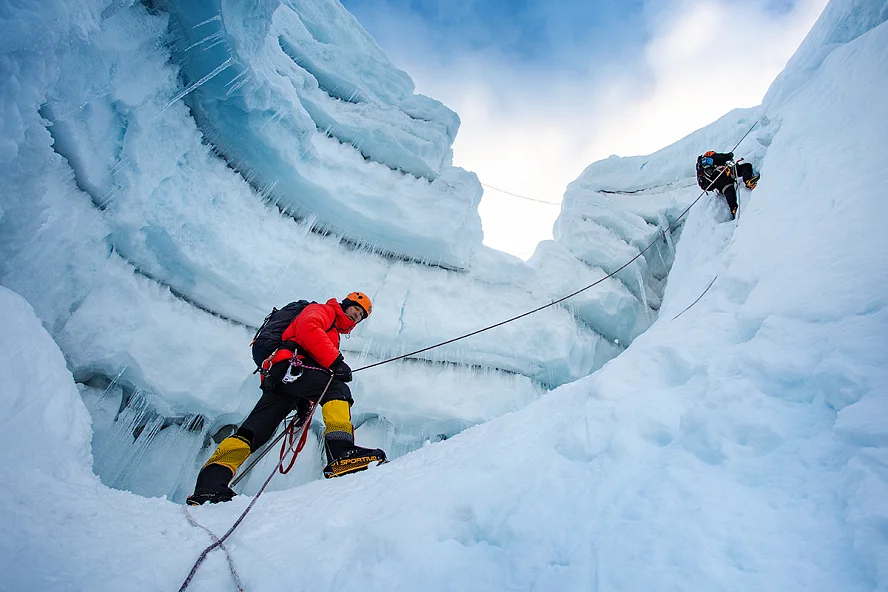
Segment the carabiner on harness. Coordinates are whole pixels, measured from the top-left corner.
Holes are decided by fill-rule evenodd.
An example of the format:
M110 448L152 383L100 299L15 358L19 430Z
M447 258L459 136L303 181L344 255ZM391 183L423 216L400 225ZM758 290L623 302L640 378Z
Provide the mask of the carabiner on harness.
M285 384L289 384L294 382L302 376L303 372L303 366L301 362L296 359L295 354L294 357L291 361L286 374L281 381ZM294 368L298 368L298 372L294 375L293 371Z

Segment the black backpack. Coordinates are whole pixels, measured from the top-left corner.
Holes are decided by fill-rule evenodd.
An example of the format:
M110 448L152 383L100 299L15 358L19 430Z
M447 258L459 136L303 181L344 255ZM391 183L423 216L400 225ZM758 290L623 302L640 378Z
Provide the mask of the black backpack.
M714 166L704 167L703 162L704 155L698 155L696 163L696 171L697 181L700 188L707 191L712 190L713 180L715 177L715 170Z
M258 368L261 368L263 362L283 345L282 334L298 315L310 304L317 303L304 300L300 300L288 304L281 309L273 308L257 331L252 343L252 357Z

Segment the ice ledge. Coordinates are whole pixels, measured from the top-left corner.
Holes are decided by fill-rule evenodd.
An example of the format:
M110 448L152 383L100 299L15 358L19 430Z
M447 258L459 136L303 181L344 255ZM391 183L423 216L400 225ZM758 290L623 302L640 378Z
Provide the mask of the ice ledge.
M185 90L179 96L187 101L199 126L220 155L260 192L270 197L295 216L317 216L318 228L342 234L347 240L383 252L464 270L483 239L477 208L482 190L475 175L451 165L451 147L459 125L458 116L439 102L417 94L408 75L394 67L352 16L336 2L299 2L247 12L238 3L222 1L197 6L181 0L170 2L173 54L183 73Z

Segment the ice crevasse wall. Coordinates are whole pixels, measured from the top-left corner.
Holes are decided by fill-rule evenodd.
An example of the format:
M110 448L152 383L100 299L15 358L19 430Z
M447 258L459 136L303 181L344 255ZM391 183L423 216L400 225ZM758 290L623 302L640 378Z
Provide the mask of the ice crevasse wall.
M180 496L212 442L244 417L259 395L247 345L266 311L299 297L321 301L361 288L376 302L373 316L342 344L354 367L420 348L517 315L602 278L654 241L654 246L631 266L566 303L478 336L361 374L354 388L358 437L398 454L523 406L549 388L589 374L621 351L654 320L679 233L658 236L694 196L685 164L650 177L640 194L659 194L659 201L632 200L624 180L593 188L596 197L570 197L589 189L587 175L571 187L555 240L543 243L528 263L484 247L477 207L482 188L473 173L451 166L451 146L460 122L456 114L434 99L416 94L410 76L396 69L354 18L335 1L217 3L159 2L48 2L38 12L10 5L0 16L3 119L0 123L0 283L26 298L61 349L93 417L95 469L107 484L147 494ZM317 467L307 466L280 487L311 478ZM732 130L746 124L746 113L724 123Z

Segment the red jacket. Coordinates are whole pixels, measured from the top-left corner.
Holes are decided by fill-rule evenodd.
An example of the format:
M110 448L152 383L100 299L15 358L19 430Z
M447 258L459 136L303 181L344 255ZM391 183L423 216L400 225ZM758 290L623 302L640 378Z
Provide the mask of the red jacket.
M328 368L340 354L339 347L339 335L349 333L355 326L355 322L344 313L338 301L334 298L329 300L324 304L310 304L296 317L282 334L282 340L286 342L290 341L299 346L301 352L305 353L323 367ZM291 360L291 352L285 349L280 349L272 360L272 364L285 360Z

